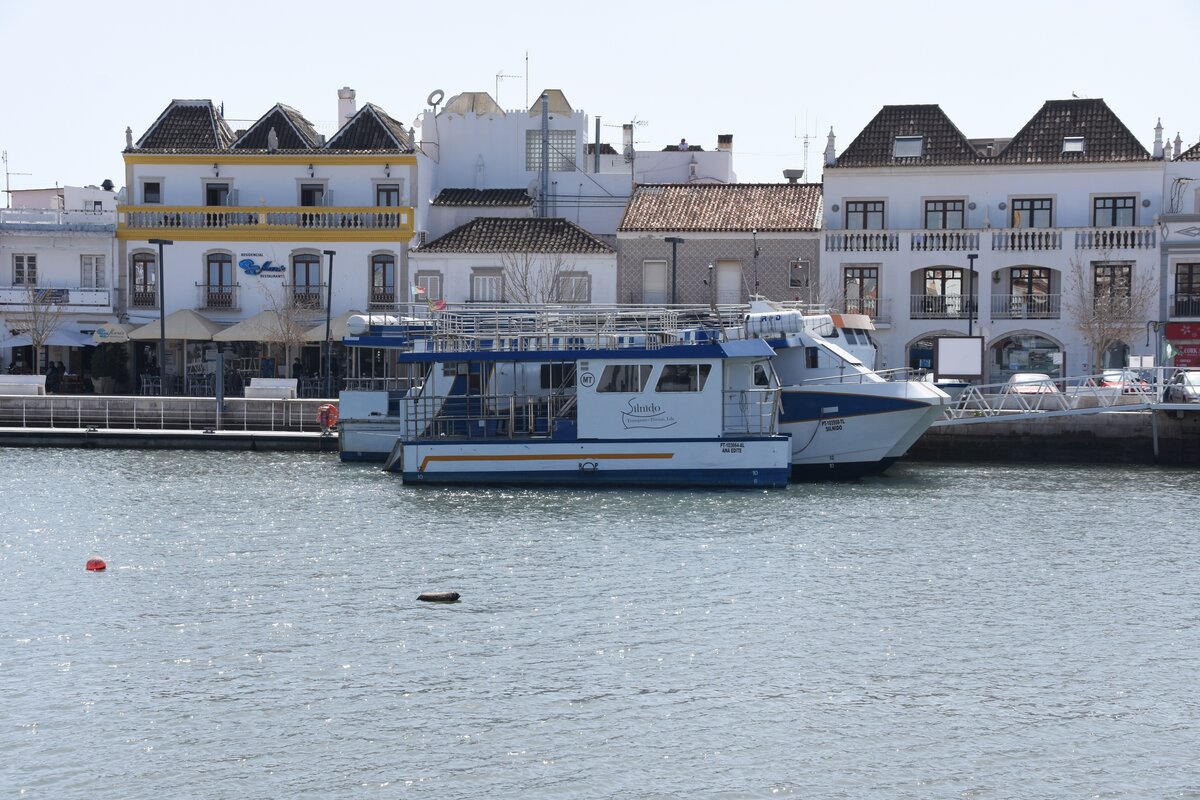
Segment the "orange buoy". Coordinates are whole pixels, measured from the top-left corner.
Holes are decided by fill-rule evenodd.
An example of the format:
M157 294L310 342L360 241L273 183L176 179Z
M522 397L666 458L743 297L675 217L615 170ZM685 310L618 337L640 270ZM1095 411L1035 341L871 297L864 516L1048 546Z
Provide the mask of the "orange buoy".
M104 560L98 558L88 559L86 566L86 571L102 571L106 570L107 566Z
M326 430L335 426L338 421L338 411L336 406L327 403L319 406L316 412L316 421L322 428Z

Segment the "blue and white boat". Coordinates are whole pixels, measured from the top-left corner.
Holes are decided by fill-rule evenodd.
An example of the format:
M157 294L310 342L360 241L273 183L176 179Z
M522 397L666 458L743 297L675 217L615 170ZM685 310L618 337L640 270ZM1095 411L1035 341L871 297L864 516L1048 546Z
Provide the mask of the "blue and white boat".
M790 470L790 441L777 432L780 386L771 364L772 348L762 339L725 340L723 336L681 336L670 311L624 313L591 308L571 310L480 310L439 312L423 327L374 325L344 342L358 350L384 350L395 361L398 385L388 392L342 392L342 454L348 461L388 444L384 466L412 484L764 487L786 486Z

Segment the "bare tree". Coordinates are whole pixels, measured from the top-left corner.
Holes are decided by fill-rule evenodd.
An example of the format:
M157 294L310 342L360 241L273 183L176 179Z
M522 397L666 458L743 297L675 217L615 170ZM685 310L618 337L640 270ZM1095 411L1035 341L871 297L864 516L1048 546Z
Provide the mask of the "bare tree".
M501 254L501 260L505 299L511 302L523 304L543 304L552 302L571 303L587 303L586 293L573 291L574 282L567 279L577 277L571 273L574 263L568 260L566 254L560 253L509 252Z
M312 294L297 295L288 291L287 285L278 285L272 289L264 280L263 293L266 301L265 308L272 312L272 320L268 325L264 340L283 344L285 349L284 359L298 357L300 351L307 343L306 334L317 322L316 318L320 303L319 296Z
M39 374L41 352L50 337L58 327L62 312L61 301L66 290L58 289L41 288L34 285L27 285L25 311L22 317L14 321L14 328L19 328L29 334L34 351L34 360L33 367L34 374Z
M1145 328L1147 313L1158 293L1158 287L1151 270L1137 272L1134 262L1109 260L1106 255L1089 263L1079 254L1069 261L1070 289L1064 293L1064 305L1089 348L1089 358L1093 369L1102 364L1105 353L1118 343L1127 343Z

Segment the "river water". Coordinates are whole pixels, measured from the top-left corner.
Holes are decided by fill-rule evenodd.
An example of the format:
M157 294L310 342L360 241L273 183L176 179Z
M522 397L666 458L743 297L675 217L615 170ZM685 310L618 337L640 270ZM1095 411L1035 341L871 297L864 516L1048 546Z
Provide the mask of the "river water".
M1200 556L1194 471L1152 468L899 464L885 477L764 492L454 490L404 488L396 476L319 454L0 449L0 796L113 798L382 797L475 798L865 798L1200 797ZM416 594L444 589L463 594L455 605L418 604ZM83 570L96 555L110 564L103 574Z

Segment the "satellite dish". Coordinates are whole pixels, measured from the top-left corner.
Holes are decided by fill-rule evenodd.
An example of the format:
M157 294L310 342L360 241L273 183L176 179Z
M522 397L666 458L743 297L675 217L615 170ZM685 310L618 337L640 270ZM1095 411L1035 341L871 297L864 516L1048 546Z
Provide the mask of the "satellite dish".
M436 89L430 93L427 99L427 104L435 108L441 103L444 98L444 91L440 89Z

